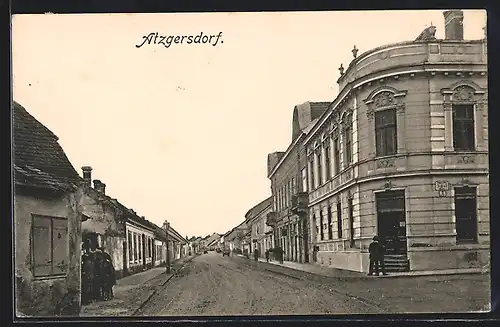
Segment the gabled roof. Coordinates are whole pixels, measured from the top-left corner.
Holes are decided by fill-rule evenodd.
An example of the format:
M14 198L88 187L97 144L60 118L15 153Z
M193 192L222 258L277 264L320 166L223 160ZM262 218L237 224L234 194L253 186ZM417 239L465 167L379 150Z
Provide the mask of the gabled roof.
M309 126L312 121L320 117L328 108L331 102L306 102L295 106L293 111L292 134L292 142L300 133L302 131Z
M249 210L245 215L245 217L247 221L257 216L264 210L268 207L272 205L273 201L273 197L271 196L270 196Z
M16 102L13 102L13 152L14 174L15 185L50 189L57 190L65 190L74 188L77 184L81 183L82 180L68 159L64 151L58 142L58 137L39 121L27 112L25 108Z

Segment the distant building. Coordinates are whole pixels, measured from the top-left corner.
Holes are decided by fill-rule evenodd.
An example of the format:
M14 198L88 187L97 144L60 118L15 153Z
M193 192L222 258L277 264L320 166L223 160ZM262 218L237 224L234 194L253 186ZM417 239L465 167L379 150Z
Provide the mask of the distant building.
M436 40L431 29L413 41L384 45L357 56L357 50L353 50L354 58L345 71L340 67L339 94L327 111L322 115L304 140L308 159L309 198L312 244L318 251L313 261L320 265L367 272L369 263L367 247L377 233L386 245L386 265L390 271L421 270L433 270L481 266L489 263L490 241L487 86L487 40L463 40L463 13L458 10L445 12L445 40Z
M78 315L80 311L81 275L81 203L83 195L81 179L58 142L58 137L26 111L19 103L13 103L13 156L14 186L14 221L15 295L16 316L33 316Z
M292 137L290 145L285 152L276 152L268 155L268 177L271 181L272 194L274 201L273 211L269 214L268 225L274 227L274 246L280 246L284 251L284 259L299 262L309 262L310 252L310 243L308 219L307 168L307 159L306 152L303 142L308 132L316 121L328 108L329 102L305 102L294 107L292 121Z
M250 237L251 241L250 246L250 251L252 254L255 248L259 251L259 256L263 257L266 251L273 247L272 232L272 228L266 224L267 214L273 210L273 197L269 197L252 208L245 214L245 222L250 231Z

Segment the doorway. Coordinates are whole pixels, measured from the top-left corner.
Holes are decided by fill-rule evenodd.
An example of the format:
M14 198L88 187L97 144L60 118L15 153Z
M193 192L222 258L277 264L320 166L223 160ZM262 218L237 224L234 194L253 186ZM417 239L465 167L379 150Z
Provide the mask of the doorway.
M309 236L308 230L309 232L308 226L307 219L304 219L303 222L303 226L302 230L303 238L304 258L304 262L307 263L309 263L309 241L308 234Z
M407 249L406 226L405 203L405 190L397 191L386 191L376 194L377 216L377 225L378 235L385 246L386 254L393 255L407 255Z

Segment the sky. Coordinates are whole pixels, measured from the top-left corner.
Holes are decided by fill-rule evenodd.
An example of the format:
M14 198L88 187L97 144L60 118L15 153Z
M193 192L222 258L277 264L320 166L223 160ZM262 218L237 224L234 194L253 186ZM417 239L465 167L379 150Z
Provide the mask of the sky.
M189 237L226 232L241 223L249 209L271 195L270 182L267 177L267 153L286 150L291 141L292 113L294 106L305 101L333 101L338 93L339 65L347 67L353 58L351 51L354 45L360 50L358 55L375 47L390 43L413 40L431 23L437 27L436 38L444 38L444 19L442 11L384 11L253 13L127 14L14 15L12 21L12 47L13 99L22 105L36 118L56 134L69 159L81 176L81 166L93 166L92 178L104 181L108 195L160 226L165 219L180 233ZM170 47L151 43L136 47L144 41L143 37L157 32L159 36L219 35L219 40L213 37L210 44L171 43ZM464 15L464 39L479 39L484 36L485 12L465 10Z

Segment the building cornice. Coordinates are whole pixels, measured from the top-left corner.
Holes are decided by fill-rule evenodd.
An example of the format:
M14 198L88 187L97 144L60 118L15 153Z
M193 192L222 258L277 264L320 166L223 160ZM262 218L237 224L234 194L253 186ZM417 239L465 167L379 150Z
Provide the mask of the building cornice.
M429 73L433 76L440 72L447 76L447 73L479 73L483 75L487 74L487 64L483 63L441 63L424 63L412 66L408 65L394 66L384 70L380 70L353 81L345 86L332 103L332 104L319 119L311 131L306 136L304 140L304 145L309 145L337 109L346 99L352 95L354 91L362 87L366 84L369 85L374 82L385 78L408 75L413 78L416 74Z
M299 143L303 138L305 134L302 130L293 142L291 142L288 147L284 154L273 168L271 172L269 173L268 178L271 179L286 159Z

